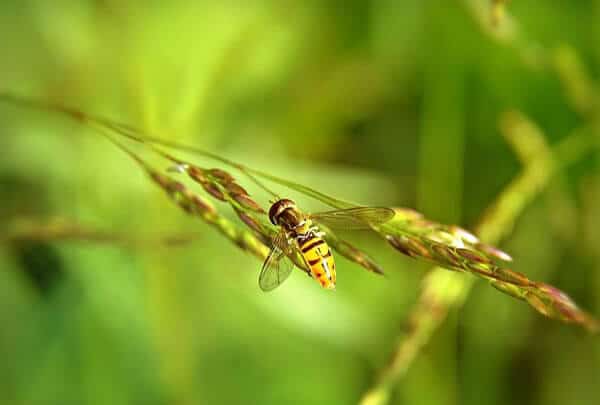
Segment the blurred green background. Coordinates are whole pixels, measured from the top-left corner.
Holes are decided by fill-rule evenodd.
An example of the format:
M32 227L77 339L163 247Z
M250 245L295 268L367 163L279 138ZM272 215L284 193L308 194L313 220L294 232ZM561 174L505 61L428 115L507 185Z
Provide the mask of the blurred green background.
M432 219L472 228L497 195L521 171L521 163L503 137L499 125L506 111L518 110L538 125L552 145L585 124L597 129L598 95L588 78L597 76L600 60L600 1L516 1L509 3L509 16L493 26L489 1L356 0L264 1L20 1L0 2L0 89L65 105L127 122L164 138L193 144L265 171L360 203L415 207ZM176 247L95 241L5 241L0 244L0 404L357 404L402 335L428 265L400 256L382 241L362 233L351 238L386 267L388 279L377 277L338 257L338 289L330 294L299 272L272 294L262 294L256 283L261 264L197 219L184 215L139 169L132 160L91 129L54 114L36 112L4 103L0 105L0 230L6 235L15 223L44 223L58 219L102 232L136 238L193 233L196 241ZM547 320L523 304L478 281L462 308L454 310L393 392L393 404L596 404L600 397L600 341L577 328ZM560 174L523 214L502 247L515 257L514 269L565 290L587 310L600 316L600 171L597 154L592 154ZM309 210L326 208L278 187ZM240 179L262 205L270 198ZM226 204L219 210L239 222ZM200 164L222 167L195 157Z

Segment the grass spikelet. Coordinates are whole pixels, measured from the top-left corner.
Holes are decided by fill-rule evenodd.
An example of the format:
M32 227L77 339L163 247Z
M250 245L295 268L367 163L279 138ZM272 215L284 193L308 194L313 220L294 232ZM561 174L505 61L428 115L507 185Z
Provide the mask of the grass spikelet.
M423 288L416 304L409 314L411 328L399 341L373 385L362 397L360 404L381 405L389 402L391 391L399 379L403 376L444 320L451 307L460 307L473 283L473 279L452 278L439 266L429 272L423 281ZM585 126L574 131L552 148L544 142L541 149L526 162L521 174L516 177L499 195L495 201L486 211L477 228L477 233L485 240L496 242L506 238L517 218L528 204L546 187L552 178L559 176L562 169L580 160L600 147L594 132ZM497 273L503 273L503 279L513 279L509 282L490 278L490 284L500 291L508 295L525 301L543 315L566 322L582 326L593 332L598 332L598 321L577 307L567 295L554 288L550 291L543 282L527 287L528 279L519 273L500 268ZM523 144L531 141L532 136L536 141L540 138L529 130L530 136L511 136L519 156L527 156L522 151L531 149ZM408 212L403 215L411 220L418 216ZM479 249L493 251L486 244ZM485 272L487 266L482 264L480 271ZM512 117L522 118L524 116L512 114ZM546 303L540 296L550 298ZM396 220L401 215L397 209ZM503 256L497 252L491 256ZM520 128L531 127L519 125Z
M155 150L162 156L176 165L176 169L171 171L186 173L190 179L201 185L208 194L219 201L228 202L242 222L253 231L254 236L265 246L269 246L272 239L276 235L276 230L268 221L265 215L266 211L250 196L246 189L239 185L234 176L222 169L204 169L190 162L184 161L160 150ZM157 172L142 163L142 165L152 178L185 212L198 214L210 223L210 219L205 216L209 213L203 211L195 212L193 202L197 199L207 204L211 207L208 211L216 215L216 210L209 202L190 192L183 183L178 182L163 174ZM332 231L328 230L327 239L334 251L374 273L383 274L381 267L365 253L345 241L340 240ZM245 250L256 250L255 241L250 238L250 243L246 243L242 238L233 238L234 243ZM303 259L297 254L291 259L300 270L308 272Z
M568 295L552 286L542 283L534 283L526 280L529 285L525 287L519 285L498 280L493 280L489 283L499 290L516 298L527 302L540 313L547 317L560 320L564 322L582 325L591 332L597 333L600 329L600 323L580 309Z
M136 161L154 183L164 190L171 200L175 202L184 212L198 217L214 227L233 242L237 246L262 260L266 258L269 252L268 245L264 242L263 238L257 236L250 232L246 231L219 214L215 207L207 200L195 193L184 184L155 169L128 148L118 141L115 140L111 135L105 134L107 138ZM185 164L181 161L164 154L161 154L180 165ZM202 168L198 170L197 173L201 173Z
M327 242L335 251L349 260L358 264L367 270L376 274L384 275L384 271L380 265L368 255L348 242L337 237L335 233L330 230L323 227L326 231L326 235L325 238Z
M474 235L457 227L447 226L426 220L422 215L411 214L402 218L402 227L397 227L394 223L386 224L379 230L390 244L402 253L414 258L426 260L445 268L462 272L467 272L487 280L497 289L525 301L540 313L550 318L581 325L591 331L598 332L598 323L590 316L579 309L566 293L546 284L534 282L521 273L503 267L496 262L512 260L511 256L497 248L480 242Z
M200 149L165 141L149 136L130 126L88 115L60 106L0 94L0 99L17 104L66 114L71 117L100 129L106 137L131 156L170 197L186 212L198 216L218 229L237 245L261 258L267 257L268 249L266 242L272 240L275 230L264 215L265 211L247 192L230 173L222 169L206 169L170 155L156 146L188 151L211 158L240 171L249 179L271 194L276 195L257 178L266 180L294 190L334 208L343 209L358 206L302 185L239 164ZM373 229L393 247L400 252L413 258L428 261L446 269L470 273L491 282L493 286L509 295L522 298L542 314L555 319L579 324L591 330L596 330L595 321L581 310L561 291L541 283L535 283L522 274L507 269L496 262L511 260L511 256L497 248L480 242L476 236L460 227L442 224L426 219L422 214L410 209L396 208L394 219ZM241 220L252 232L243 231L220 215L210 203L190 190L183 184L153 169L113 137L119 136L142 145L176 165L178 171L186 173L190 179L200 184L210 196L231 206ZM337 252L375 273L382 274L382 269L367 255L348 243L340 240L332 232L328 232L328 241ZM297 257L293 259L298 267L306 271L304 263ZM532 175L532 180L536 186L541 180Z
M30 107L64 113L77 120L93 124L112 142L136 161L147 173L154 183L164 190L170 198L185 212L199 217L216 228L236 245L263 260L268 254L270 242L276 233L275 229L266 218L265 211L248 193L229 172L218 168L206 169L176 157L156 147L153 143L170 146L161 142L151 141L139 131L129 126L116 123L106 119L92 116L60 106L34 101L23 100L10 95L10 101ZM143 144L156 153L175 165L169 171L187 174L190 179L201 185L207 194L219 201L228 202L240 219L253 233L242 231L218 213L215 207L207 200L191 191L182 183L154 169L124 145L114 139L113 135L122 136L128 140ZM347 242L339 240L333 232L329 231L328 238L333 249L337 252L372 272L383 274L381 267L365 253ZM193 148L194 152L214 158L245 173L247 177L272 195L275 194L249 173L260 173L240 165ZM298 268L304 272L309 272L302 258L297 254L290 258Z

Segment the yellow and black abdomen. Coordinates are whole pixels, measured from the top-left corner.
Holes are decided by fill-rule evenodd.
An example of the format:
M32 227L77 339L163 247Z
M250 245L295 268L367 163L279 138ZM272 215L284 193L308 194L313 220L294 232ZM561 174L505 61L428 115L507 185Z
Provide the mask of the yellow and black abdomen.
M336 281L336 272L334 259L331 251L327 243L320 236L312 236L305 239L299 239L298 244L303 257L307 265L311 272L312 277L316 279L320 283L323 288L330 289L334 289Z

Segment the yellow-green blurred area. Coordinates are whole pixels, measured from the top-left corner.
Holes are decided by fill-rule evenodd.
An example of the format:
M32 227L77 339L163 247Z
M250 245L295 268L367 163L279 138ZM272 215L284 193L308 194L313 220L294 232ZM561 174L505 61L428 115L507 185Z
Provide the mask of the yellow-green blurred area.
M0 92L8 91L128 123L164 139L195 145L260 170L362 204L414 207L436 221L474 228L487 208L526 164L506 140L500 124L507 111L518 111L538 126L551 146L582 127L598 134L600 43L600 1L509 1L505 17L494 23L491 1L356 0L264 1L22 1L0 2ZM256 283L261 263L197 218L187 216L152 183L134 161L92 128L62 116L0 102L0 236L25 225L74 224L105 237L0 241L0 404L356 404L376 378L399 339L407 332L407 319L429 265L401 256L382 240L363 232L346 236L384 266L388 277L379 277L338 256L338 290L327 291L298 271L275 292L263 294ZM461 308L455 308L392 392L393 404L596 404L600 396L600 340L576 327L545 319L526 305L478 281ZM591 153L559 173L524 211L501 247L514 256L513 269L566 291L584 308L600 316L600 172L597 153ZM272 198L237 172L214 161L186 154L194 163L229 170L263 207ZM295 192L270 184L281 195L295 199L307 211L329 208ZM241 223L227 204L213 201L221 214ZM167 247L160 238L181 236L192 241ZM157 170L167 170L168 161L154 160Z

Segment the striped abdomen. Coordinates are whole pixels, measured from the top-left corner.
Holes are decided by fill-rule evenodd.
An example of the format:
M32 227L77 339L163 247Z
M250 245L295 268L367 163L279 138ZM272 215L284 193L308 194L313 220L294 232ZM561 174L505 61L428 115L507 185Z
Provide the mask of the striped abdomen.
M300 250L305 261L311 272L312 277L316 279L325 289L335 289L336 278L335 263L330 249L327 243L320 237L312 234L307 237L299 237L297 240Z

